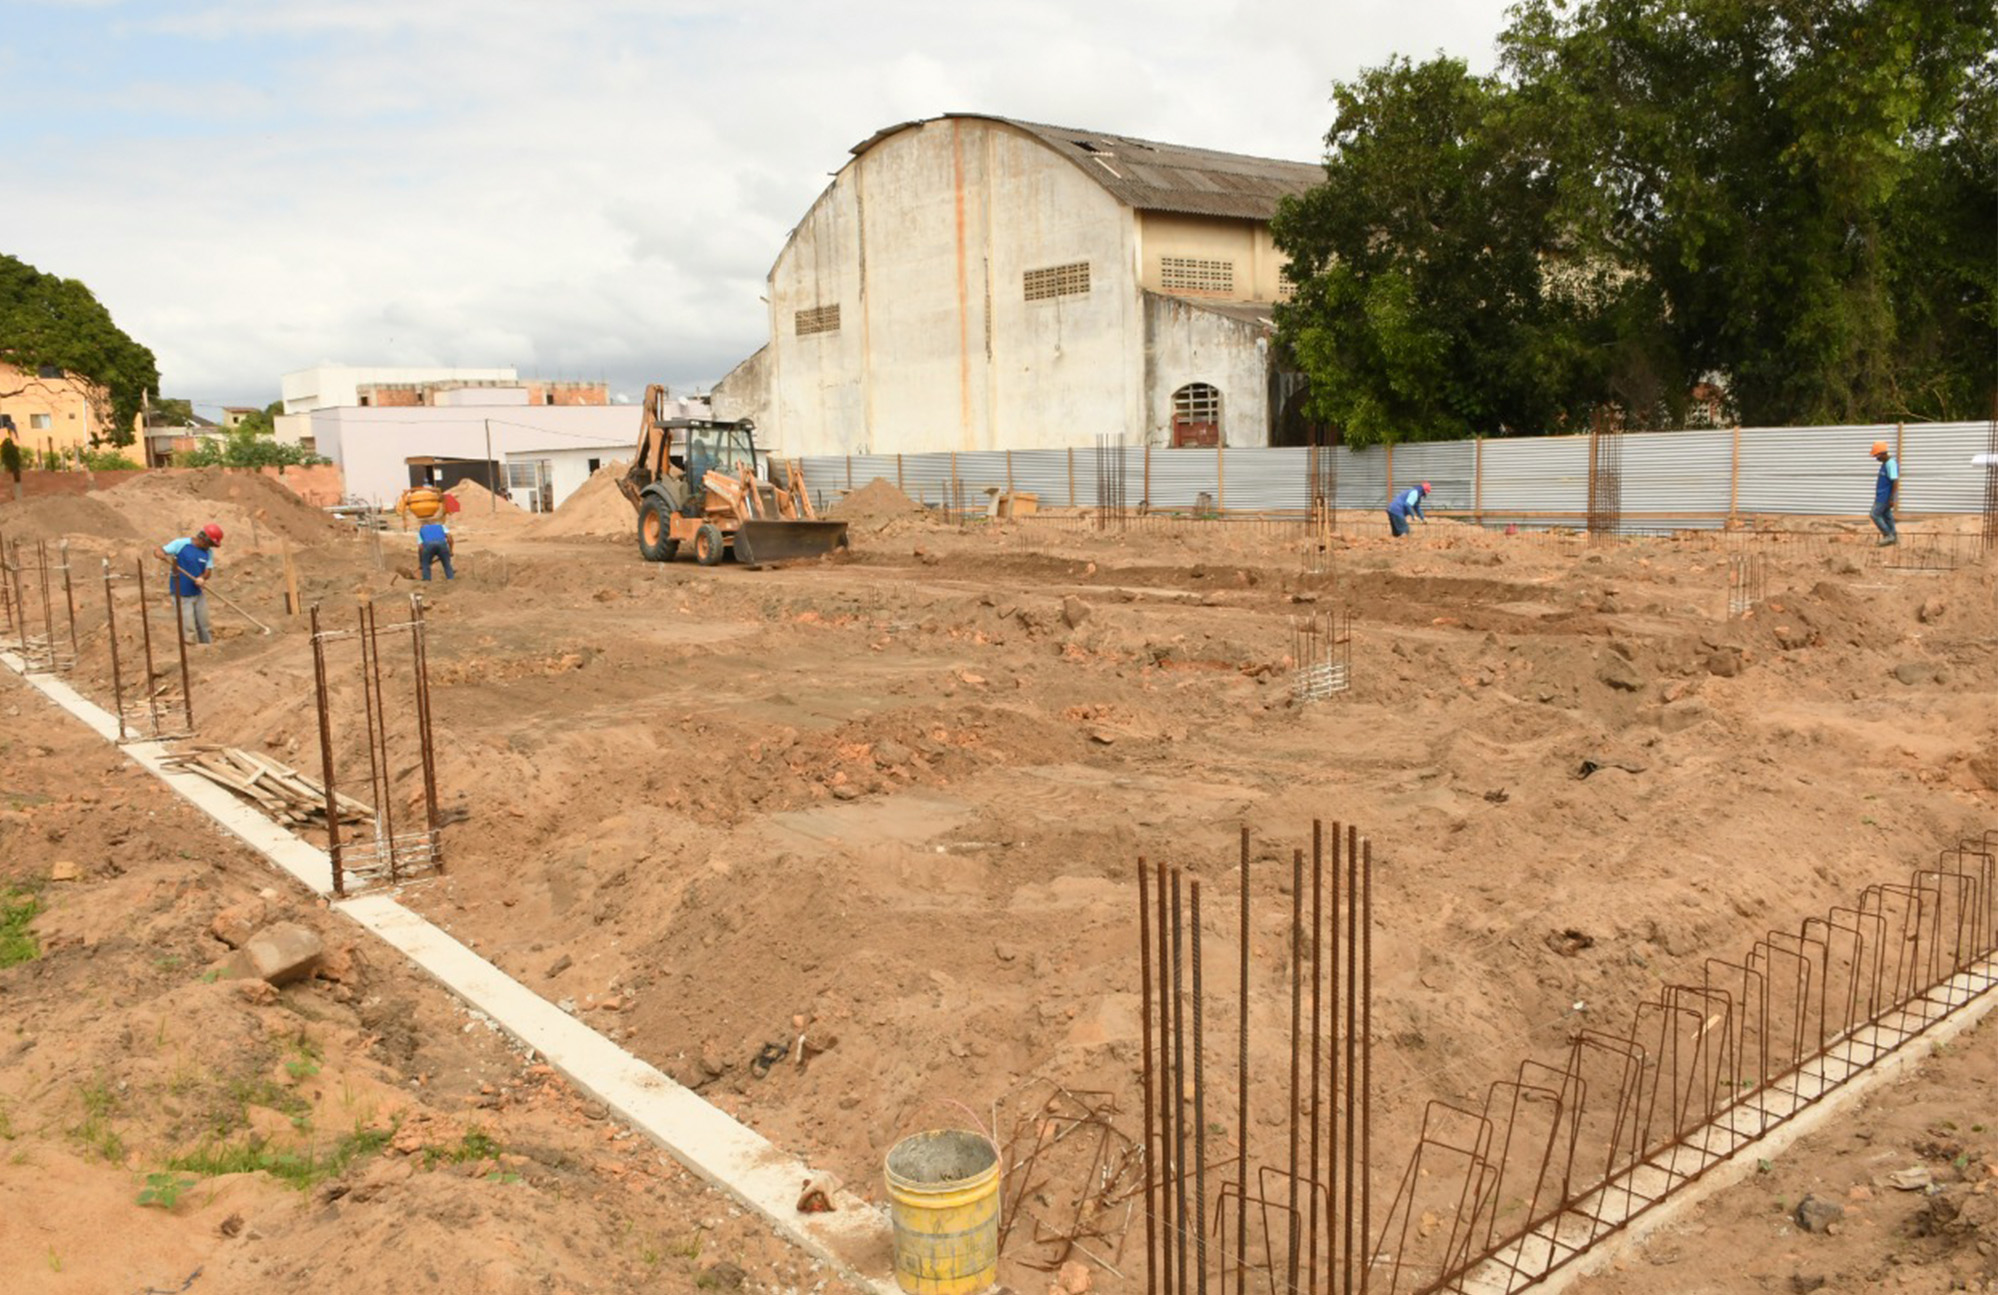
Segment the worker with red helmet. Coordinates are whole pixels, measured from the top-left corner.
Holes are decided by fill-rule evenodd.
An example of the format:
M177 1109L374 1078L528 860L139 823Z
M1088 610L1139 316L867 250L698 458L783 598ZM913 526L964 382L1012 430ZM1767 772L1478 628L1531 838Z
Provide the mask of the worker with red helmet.
M1422 511L1422 501L1431 491L1430 483L1424 481L1418 486L1397 494L1387 509L1392 534L1396 537L1403 537L1409 533L1408 518L1412 515L1418 520L1426 522L1426 517Z
M211 644L213 640L204 590L210 575L214 549L223 541L223 528L211 521L190 537L178 538L162 546L160 552L172 568L169 591L175 596L180 612L180 627L184 640L201 645Z

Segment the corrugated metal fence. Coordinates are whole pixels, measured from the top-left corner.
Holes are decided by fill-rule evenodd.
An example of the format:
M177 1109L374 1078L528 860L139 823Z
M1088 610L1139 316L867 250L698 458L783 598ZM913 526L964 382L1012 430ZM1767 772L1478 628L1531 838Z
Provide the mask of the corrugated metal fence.
M1903 514L1981 512L1986 472L1971 461L1987 445L1988 422L1938 424L1729 429L1625 434L1622 438L1622 519L1628 529L1717 526L1740 514L1863 514L1871 505L1876 464L1867 451L1876 440L1896 447L1902 474L1898 511ZM1588 499L1589 436L1575 435L1424 443L1335 451L1338 508L1368 512L1384 508L1393 491L1427 481L1433 486L1429 509L1488 521L1559 522L1585 519ZM1070 449L808 457L803 462L807 480L822 506L880 477L928 505L957 501L979 511L993 492L1035 493L1043 507L1090 507L1096 505L1098 450L1090 446ZM1171 449L1125 446L1126 505L1145 503L1156 513L1202 509L1241 514L1302 513L1307 506L1307 452L1299 448Z

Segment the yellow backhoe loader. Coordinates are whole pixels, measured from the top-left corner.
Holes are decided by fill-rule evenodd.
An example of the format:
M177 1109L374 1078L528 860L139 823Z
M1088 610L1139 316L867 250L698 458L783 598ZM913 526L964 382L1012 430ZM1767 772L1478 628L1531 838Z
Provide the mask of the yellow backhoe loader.
M702 565L716 565L731 553L739 563L751 565L825 555L848 546L847 524L817 518L797 462L762 459L755 444L753 422L663 417L665 387L655 384L646 390L640 436L633 462L617 485L637 511L639 551L647 561L671 561L685 542Z

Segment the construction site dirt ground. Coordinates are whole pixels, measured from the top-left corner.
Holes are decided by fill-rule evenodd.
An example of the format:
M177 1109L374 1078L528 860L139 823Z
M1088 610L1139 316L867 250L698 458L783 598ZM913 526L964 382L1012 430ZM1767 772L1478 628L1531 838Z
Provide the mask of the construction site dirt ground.
M1438 521L1408 540L1344 536L1314 573L1298 525L1187 522L1103 532L1060 521L943 526L887 508L855 518L850 557L769 570L641 562L631 540L547 536L541 524L464 514L454 582L417 585L413 538L292 537L299 588L333 625L352 625L356 600L425 595L446 874L406 887L403 901L773 1141L879 1201L883 1155L905 1133L974 1122L1010 1144L1056 1089L1112 1094L1120 1133L1140 1134L1136 860L1163 860L1215 881L1206 935L1231 947L1237 832L1253 829L1252 1140L1284 1120L1291 859L1317 819L1356 823L1374 844L1375 1215L1392 1195L1427 1100L1472 1101L1529 1055L1551 1056L1581 1024L1620 1030L1648 993L1917 866L1941 846L1998 824L1998 605L1992 566L1898 570L1853 526L1766 548L1766 596L1745 618L1727 618L1727 555L1719 543L1508 536ZM278 881L164 807L126 818L146 780L8 682L4 784L52 799L9 809L3 872L45 896L42 958L0 973L0 1002L35 1048L0 1040L0 1080L16 1141L47 1175L1 1177L49 1228L121 1208L134 1251L202 1263L210 1212L283 1211L299 1239L258 1274L382 1253L383 1236L314 1222L335 1207L265 1180L207 1179L169 1214L134 1203L152 1168L199 1129L160 1112L171 1093L173 1042L202 1035L205 1066L275 1075L294 1027L357 1073L379 1063L377 1033L415 1035L377 1083L463 1119L478 1089L559 1094L400 966L371 961L354 1003L320 1005L324 984L257 1006L198 974L227 951L201 934L216 908ZM647 1155L558 1121L494 1138L575 1148L515 1169L523 1184L418 1174L400 1185L451 1232L547 1248L504 1260L549 1289L616 1289L699 1219L728 1212ZM284 616L282 539L224 546L214 585L276 632L216 606L217 644L191 658L198 736L318 773L312 657L302 619ZM1081 1260L1098 1290L1141 1289L1143 1226L1128 1207L1071 1255L1054 1242L1079 1183L1037 1182L1010 1222L1002 1281L1038 1295L1056 1258ZM1342 608L1352 615L1351 690L1302 706L1289 691L1293 621ZM37 527L0 507L0 531L70 541L74 575L113 555L124 566L182 518L119 512L143 540ZM1966 1131L1991 1111L1992 1030L1923 1099ZM340 657L331 690L344 792L368 790L355 670ZM1826 1289L1857 1289L1891 1249L1916 1274L1926 1251L1899 1243L1884 1209L1866 1255L1855 1231L1833 1239L1851 1260ZM101 587L80 595L78 687L109 704ZM1703 1247L1660 1286L1635 1266L1593 1280L1592 1291L1685 1290L1703 1262L1717 1291L1738 1271ZM744 1242L732 1265L773 1289L793 1282L799 1258ZM1208 978L1212 1037L1232 1040L1237 981L1225 955ZM1231 1067L1210 1079L1213 1140L1238 1143ZM368 1155L342 1171L356 1196L396 1161ZM637 1194L599 1163L616 1152L657 1180ZM398 811L416 806L413 757L395 746ZM50 804L121 808L78 818L51 840ZM80 885L42 881L57 858L81 865ZM43 1243L10 1235L2 1250L41 1262ZM329 1021L290 1022L301 994Z

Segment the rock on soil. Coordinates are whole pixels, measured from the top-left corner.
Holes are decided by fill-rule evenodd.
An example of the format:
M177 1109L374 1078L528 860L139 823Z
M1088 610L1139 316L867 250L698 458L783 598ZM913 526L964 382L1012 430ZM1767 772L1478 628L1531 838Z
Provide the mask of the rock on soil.
M325 950L318 935L309 929L292 923L279 923L252 936L232 960L232 965L239 974L258 977L275 986L309 976L317 966Z

